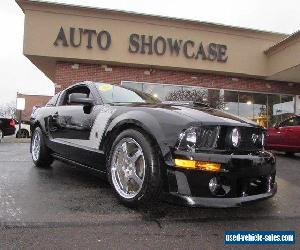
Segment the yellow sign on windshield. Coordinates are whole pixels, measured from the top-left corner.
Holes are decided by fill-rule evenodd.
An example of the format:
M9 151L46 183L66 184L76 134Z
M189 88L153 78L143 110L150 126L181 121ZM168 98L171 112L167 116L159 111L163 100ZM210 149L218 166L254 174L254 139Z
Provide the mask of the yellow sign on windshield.
M112 89L114 87L110 85L100 85L99 88L100 91L107 91Z

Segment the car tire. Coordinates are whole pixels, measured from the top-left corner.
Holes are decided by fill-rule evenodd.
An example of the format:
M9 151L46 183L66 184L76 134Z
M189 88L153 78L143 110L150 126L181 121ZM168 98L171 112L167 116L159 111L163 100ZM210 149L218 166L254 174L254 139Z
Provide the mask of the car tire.
M0 143L1 143L4 136L3 132L0 128Z
M33 132L31 143L30 151L32 156L32 159L36 167L49 167L53 161L50 150L48 148L45 143L44 134L43 136L42 130L38 127L36 127Z
M21 129L20 133L19 130L16 135L16 138L29 138L29 132L25 129Z
M149 137L140 131L133 129L129 129L120 133L114 141L111 148L107 162L107 171L108 179L113 188L114 192L119 200L125 205L129 207L137 207L157 200L161 191L161 180L160 159L156 145L152 141Z

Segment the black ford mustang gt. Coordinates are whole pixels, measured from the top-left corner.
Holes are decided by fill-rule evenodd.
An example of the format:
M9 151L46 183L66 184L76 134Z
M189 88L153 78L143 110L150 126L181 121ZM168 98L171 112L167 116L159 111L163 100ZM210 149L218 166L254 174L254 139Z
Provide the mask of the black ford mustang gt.
M31 144L32 158L36 166L46 166L51 164L54 159L62 160L94 171L107 177L117 196L125 205L132 206L148 203L161 197L170 201L193 206L227 207L240 205L243 203L272 197L278 191L275 179L276 170L274 156L263 149L264 130L252 122L197 103L163 103L150 95L134 90L104 83L82 82L68 88L54 96L47 105L34 111L31 118L32 139Z

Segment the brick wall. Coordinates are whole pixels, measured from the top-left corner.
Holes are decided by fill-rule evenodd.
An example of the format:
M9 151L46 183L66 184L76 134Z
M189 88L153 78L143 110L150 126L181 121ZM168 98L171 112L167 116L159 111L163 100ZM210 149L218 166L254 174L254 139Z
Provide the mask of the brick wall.
M25 109L26 110L22 111L22 120L25 121L29 121L31 116L32 110L34 106L43 106L50 100L51 96L32 95L21 94L19 93L18 92L17 97L25 98ZM17 118L19 119L19 114L17 114Z
M244 90L260 92L293 94L300 94L300 84L295 83L291 84L284 82L269 81L251 78L247 78L217 75L204 73L184 72L181 71L154 69L148 76L149 68L141 68L121 66L106 66L110 69L107 69L103 66L95 64L85 64L73 65L72 63L60 62L56 66L56 75L55 82L62 87L55 90L58 91L74 83L87 80L119 84L123 81L132 81L158 83L162 83L188 85L192 85L213 88L221 88L237 90Z

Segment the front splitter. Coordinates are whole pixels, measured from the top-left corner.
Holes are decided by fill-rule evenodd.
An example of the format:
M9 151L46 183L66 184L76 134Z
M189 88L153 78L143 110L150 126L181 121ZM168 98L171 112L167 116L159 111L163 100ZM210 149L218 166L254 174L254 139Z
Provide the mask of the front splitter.
M203 207L220 208L239 207L245 204L258 201L267 199L272 197L276 194L277 190L277 185L275 182L273 189L269 192L268 192L261 194L242 197L230 198L213 198L199 197L195 197L183 195L181 195L177 193L170 193L165 195L165 200L169 202L192 207Z

